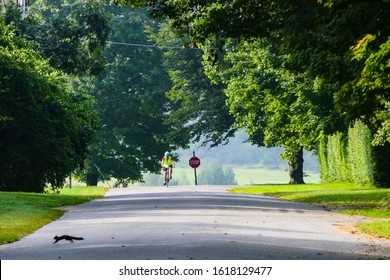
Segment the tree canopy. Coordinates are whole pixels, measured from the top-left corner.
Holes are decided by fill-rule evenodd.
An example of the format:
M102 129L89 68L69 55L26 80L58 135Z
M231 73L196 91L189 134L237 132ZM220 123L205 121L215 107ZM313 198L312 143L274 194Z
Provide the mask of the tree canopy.
M329 1L302 0L296 1L232 1L228 0L212 1L146 1L117 0L121 3L130 3L137 6L144 5L149 7L151 15L157 17L169 17L172 21L172 26L184 34L188 35L194 44L211 48L209 55L216 59L214 66L221 59L223 54L232 50L223 46L228 38L239 40L251 40L251 38L269 38L276 47L276 52L287 56L284 66L295 73L303 73L305 79L314 80L317 94L312 94L310 101L317 106L321 118L327 118L326 133L344 128L345 130L349 125L340 126L340 109L347 125L358 117L375 115L378 109L382 112L386 105L366 98L361 89L363 85L362 77L367 77L368 68L364 64L371 63L370 69L374 71L370 57L377 56L384 58L389 34L389 2L384 0L366 1L355 1L351 0ZM366 102L376 102L370 105Z
M226 92L231 111L241 126L245 127L254 141L261 144L283 145L286 149L285 155L293 160L294 155L303 144L306 148L315 147L321 137L340 131L346 131L358 118L368 124L375 135L374 145L388 143L388 78L388 44L390 32L390 16L389 1L380 0L368 1L343 0L325 1L308 0L280 1L257 0L239 1L229 0L209 1L119 0L117 2L149 7L150 15L159 18L169 18L172 26L183 35L188 36L194 46L202 47L206 52L204 59L207 71L219 80L228 85Z
M111 12L113 17L112 24L112 33L110 37L110 45L105 48L104 53L107 62L106 69L99 76L84 79L82 84L96 100L96 107L101 119L101 127L91 148L90 160L88 171L99 175L97 170L93 170L97 166L106 178L114 177L122 186L126 186L128 182L141 181L144 172L159 172L161 158L164 152L174 150L181 144L170 139L169 134L174 128L168 122L168 100L165 94L171 84L168 74L164 71L162 61L162 51L156 48L122 45L121 42L136 42L141 45L148 45L147 30L154 33L158 25L147 18L146 13L140 10L135 12L130 8L118 8L112 7Z
M24 19L12 4L2 10L0 52L4 61L1 71L0 132L8 134L1 143L2 150L11 147L10 152L4 152L8 164L1 173L0 187L16 185L20 170L28 169L23 178L27 181L37 177L35 185L38 190L47 182L57 186L65 175L86 158L87 147L97 127L95 109L101 118L100 130L89 150L90 166L98 165L106 175L115 177L124 183L141 180L143 172L158 172L160 158L164 151L187 146L190 141L204 139L217 145L227 140L239 128L245 128L252 143L262 146L284 146L284 156L295 168L302 163L302 149L316 150L321 139L338 132L346 132L358 120L362 120L372 131L374 145L390 146L389 62L390 58L390 2L386 0L220 0L216 1L118 0L113 2L147 8L136 11L129 7L108 7L104 1L68 0L64 1L38 0L29 9L29 15ZM163 21L153 21L145 16L146 9L152 17ZM90 96L97 101L94 105ZM162 48L171 45L175 48Z
M168 120L175 126L175 130L170 133L173 139L180 139L185 144L202 141L202 144L211 143L211 147L226 143L229 138L233 136L236 130L234 126L234 117L229 113L229 109L226 103L226 97L224 93L225 86L221 84L214 84L210 78L206 76L203 65L203 56L204 52L198 48L190 48L188 39L179 36L170 26L167 22L162 22L158 33L150 36L157 45L162 47L164 55L163 59L164 69L169 75L172 85L167 93L170 103ZM164 46L177 46L172 48L164 48Z
M0 129L1 137L0 144L2 157L0 176L0 189L11 191L29 191L42 192L45 186L50 185L54 188L63 186L65 178L75 169L82 164L87 156L88 148L98 127L98 120L93 99L79 88L75 89L77 77L86 73L96 74L100 72L103 64L102 50L109 31L108 20L101 4L96 1L63 1L37 0L28 7L27 17L23 17L18 5L10 2L0 4L0 54L1 58L0 85Z
M126 186L128 182L141 181L144 174L148 172L156 173L160 172L160 161L164 151L173 151L205 136L205 142L211 142L216 145L225 141L235 130L232 126L233 120L225 103L226 98L221 86L213 85L204 72L202 64L202 51L197 49L180 48L185 40L177 36L164 21L150 20L145 9L137 10L127 7L110 7L113 16L110 43L105 49L105 58L108 63L104 72L96 78L87 79L84 83L97 101L97 109L100 113L102 126L91 149L93 162L87 162L88 170L98 175L99 171L106 177L115 177L119 185Z
M96 74L102 71L105 63L102 54L103 48L110 32L108 14L105 10L105 4L99 1L67 0L63 1L45 0L35 0L28 8L28 14L26 18L22 18L22 14L18 6L12 3L7 4L2 8L6 24L14 24L16 35L21 36L34 43L34 49L47 58L51 66L70 74L81 75L87 73Z
M87 152L87 145L91 140L97 125L97 119L92 107L93 102L90 97L82 93L74 91L66 75L50 66L48 62L31 48L32 44L16 36L13 29L4 25L0 19L0 149L1 153L0 174L0 190L17 191L31 191L42 192L47 183L53 186L61 186L66 176L79 165L83 162Z

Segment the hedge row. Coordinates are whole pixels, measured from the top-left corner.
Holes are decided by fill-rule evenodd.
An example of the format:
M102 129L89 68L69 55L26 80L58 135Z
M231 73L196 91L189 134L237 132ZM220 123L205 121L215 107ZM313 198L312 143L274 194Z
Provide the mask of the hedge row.
M323 138L320 143L318 152L321 176L322 182L349 181L362 185L372 185L390 187L390 166L389 162L390 156L390 145L378 147L371 146L372 139L372 135L368 127L360 121L357 121L354 126L349 129L347 135L339 133Z

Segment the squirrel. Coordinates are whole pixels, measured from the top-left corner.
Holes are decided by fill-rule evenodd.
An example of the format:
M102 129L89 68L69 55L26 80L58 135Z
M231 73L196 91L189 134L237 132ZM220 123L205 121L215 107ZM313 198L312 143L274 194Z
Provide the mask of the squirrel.
M61 240L67 240L71 242L71 243L75 242L72 240L84 240L84 238L82 237L75 237L67 235L63 235L61 236L56 236L54 237L55 241L53 244L54 244Z

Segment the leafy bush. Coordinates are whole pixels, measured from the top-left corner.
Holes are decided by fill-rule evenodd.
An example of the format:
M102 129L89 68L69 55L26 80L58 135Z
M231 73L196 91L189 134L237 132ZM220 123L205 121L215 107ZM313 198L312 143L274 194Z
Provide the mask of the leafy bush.
M327 161L327 148L326 150L327 141L328 137L322 137L320 141L318 147L318 153L317 151L319 164L320 174L320 178L322 182L331 182L331 178L329 176L329 171Z
M339 133L325 137L320 143L319 148L319 157L322 182L350 181L360 185L375 185L377 181L376 178L377 169L373 153L373 148L371 144L372 139L370 130L368 128L362 121L356 121L354 125L348 130L348 134L346 135Z
M31 48L30 44L22 39L16 38L11 27L4 26L0 20L0 146L1 153L0 170L0 191L13 191L42 192L46 184L56 187L61 187L65 179L86 157L88 143L92 140L97 124L97 117L93 109L93 102L89 96L74 91L66 75L50 66L40 55Z
M375 164L373 159L371 142L372 140L371 134L367 126L364 125L361 121L357 121L354 126L349 129L348 134L347 159L348 170L349 180L356 183L363 185L375 185L374 177L375 169Z

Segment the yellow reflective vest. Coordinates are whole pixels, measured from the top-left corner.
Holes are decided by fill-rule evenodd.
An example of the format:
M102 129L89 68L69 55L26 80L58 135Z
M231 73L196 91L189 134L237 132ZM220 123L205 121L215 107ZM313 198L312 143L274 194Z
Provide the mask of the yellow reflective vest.
M165 166L169 166L173 165L172 158L171 156L168 157L164 156L162 162L163 160L163 165Z

